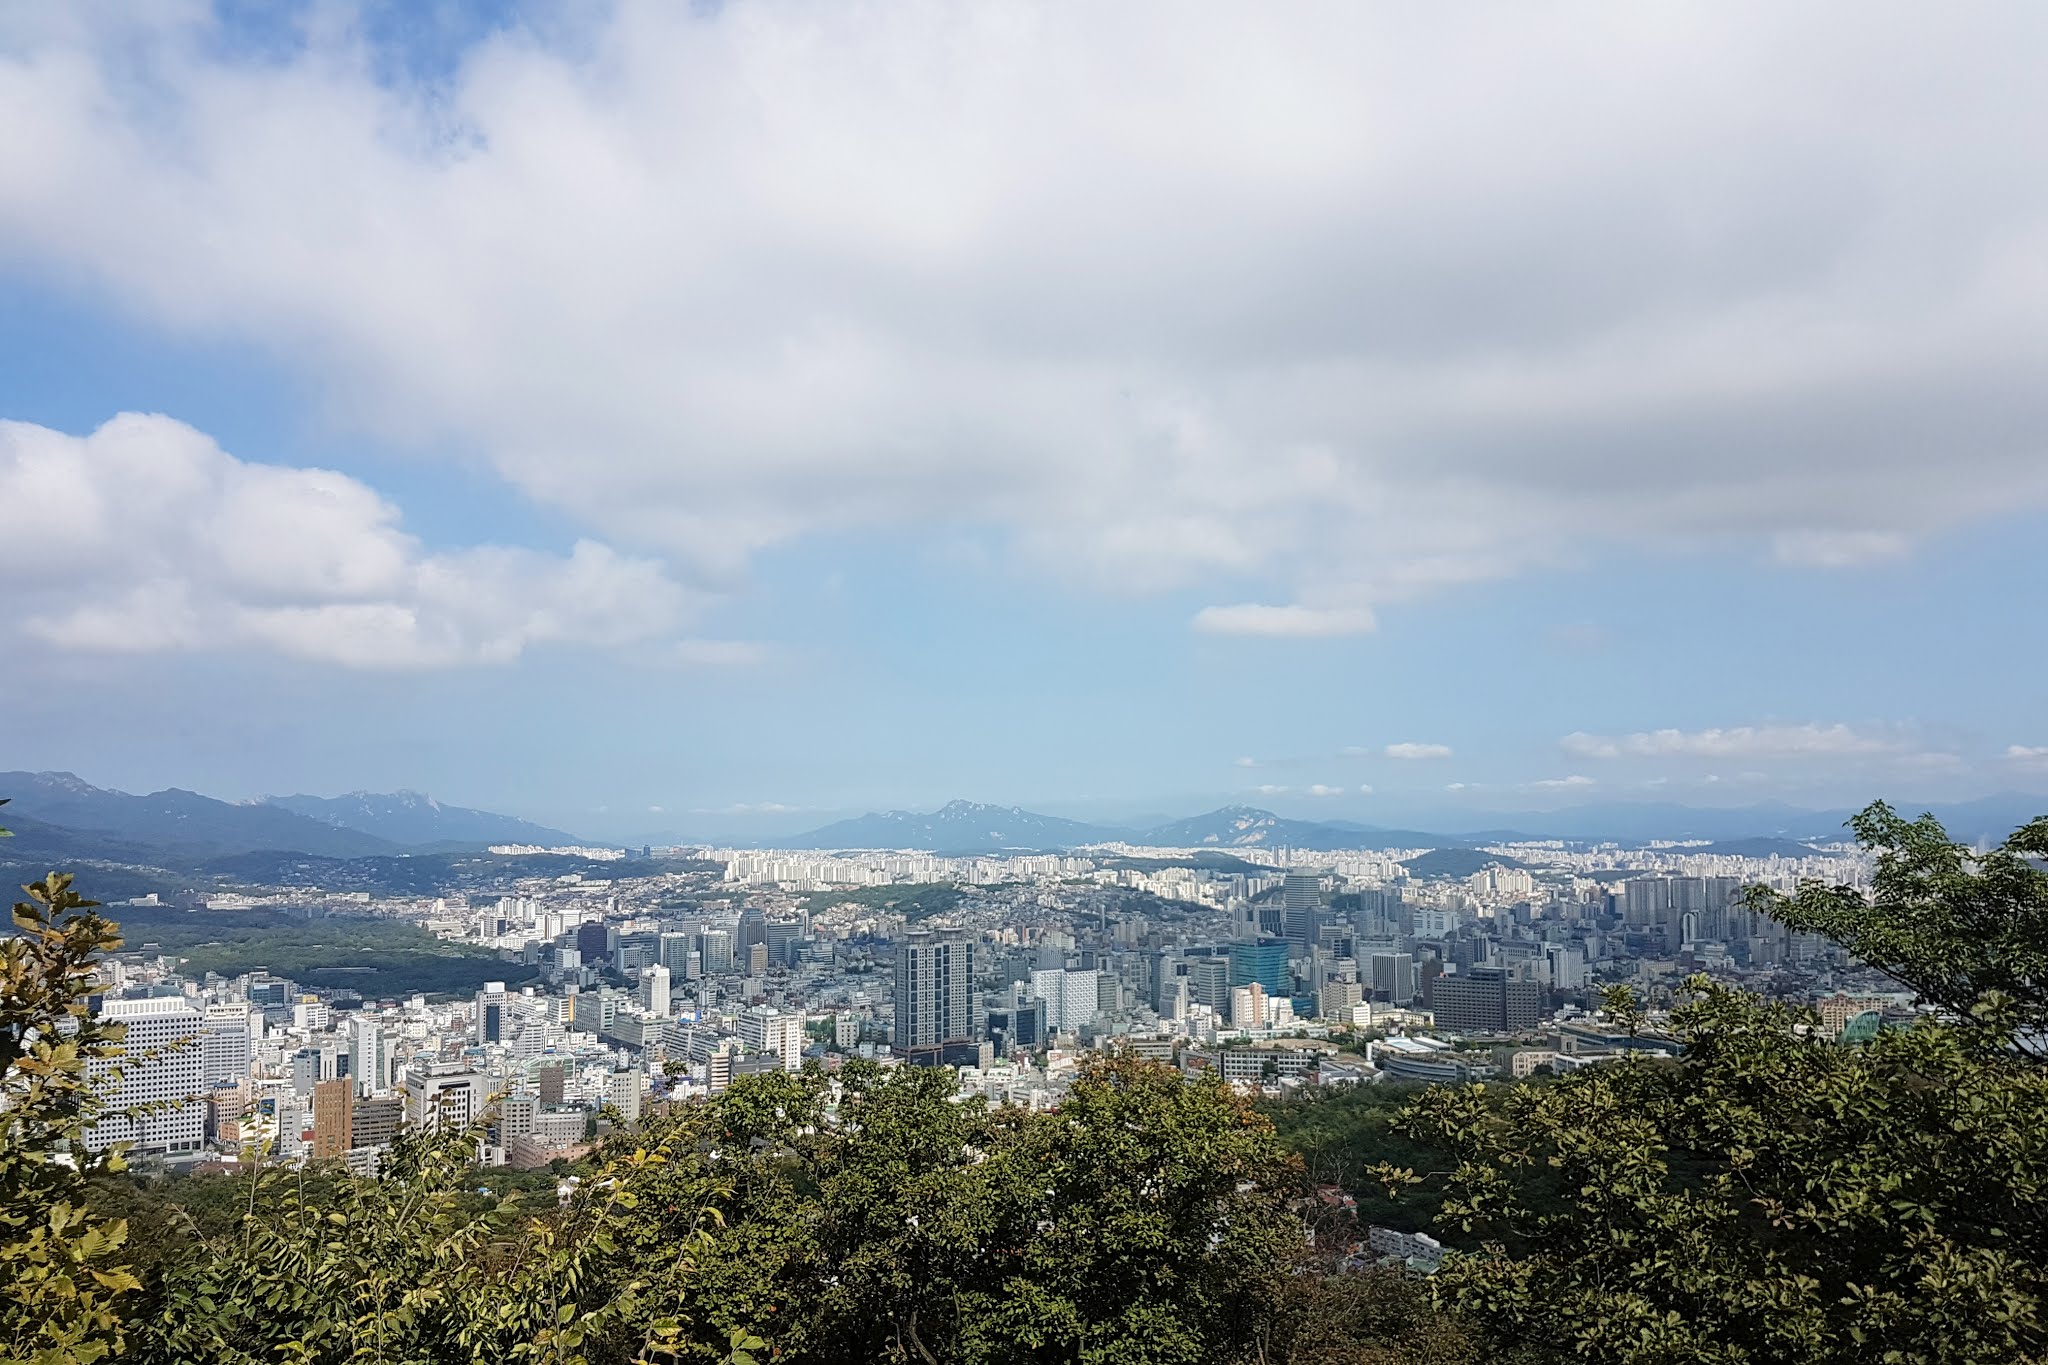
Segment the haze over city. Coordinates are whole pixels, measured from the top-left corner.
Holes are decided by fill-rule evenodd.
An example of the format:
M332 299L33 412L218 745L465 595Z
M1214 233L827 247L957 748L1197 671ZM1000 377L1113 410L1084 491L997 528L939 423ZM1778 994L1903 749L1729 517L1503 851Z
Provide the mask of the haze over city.
M9 513L0 626L12 648L0 758L135 791L182 786L225 798L407 788L617 838L773 835L857 811L975 799L1116 822L1234 803L1378 824L1613 801L1825 807L2048 792L2042 643L2017 607L2044 592L2044 197L2039 11L1826 11L1767 6L1392 11L1373 7L621 5L10 6L0 21L0 503Z

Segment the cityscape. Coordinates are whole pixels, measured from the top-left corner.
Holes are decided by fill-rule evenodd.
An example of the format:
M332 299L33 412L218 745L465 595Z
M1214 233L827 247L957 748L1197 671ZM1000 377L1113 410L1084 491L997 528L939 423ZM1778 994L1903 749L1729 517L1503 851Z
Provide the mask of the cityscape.
M0 0L0 886L0 1365L2048 1365L2048 528L2048 6L1318 0Z
M924 851L500 845L497 886L388 898L295 885L184 898L201 917L274 909L301 920L362 916L403 922L503 965L472 994L389 997L325 966L308 981L265 970L227 978L132 942L110 960L104 1010L165 1055L121 1070L118 1106L163 1105L137 1124L108 1117L94 1141L128 1143L132 1160L229 1161L259 1138L282 1161L343 1160L369 1173L400 1127L486 1123L485 1161L529 1169L590 1153L602 1129L636 1124L645 1107L712 1098L746 1075L859 1060L945 1069L966 1097L1052 1110L1086 1054L1124 1050L1273 1097L1302 1087L1563 1074L1634 1050L1676 1048L1654 1030L1627 1036L1601 1016L1602 990L1628 984L1657 1012L1696 971L1816 1011L1834 1033L1911 1020L1913 994L1820 936L1792 931L1748 899L1752 886L1789 894L1804 881L1867 888L1872 860L1850 842L1755 851L1697 839L1637 848L1550 840L1461 848L1354 849L1094 847L953 857ZM587 860L597 873L522 872L521 861ZM1256 831L1265 812L1219 812Z

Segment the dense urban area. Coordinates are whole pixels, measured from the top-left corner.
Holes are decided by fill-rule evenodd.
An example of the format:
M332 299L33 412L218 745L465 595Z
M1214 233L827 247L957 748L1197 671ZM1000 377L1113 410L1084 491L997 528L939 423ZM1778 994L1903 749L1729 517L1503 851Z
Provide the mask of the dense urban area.
M453 961L486 978L458 994L385 987L380 966L223 971L216 950L173 951L140 926L108 967L102 1013L159 1056L121 1069L119 1105L161 1104L138 1119L109 1114L94 1140L130 1142L132 1157L189 1167L231 1162L254 1144L272 1161L341 1160L369 1172L402 1125L463 1127L488 1117L484 1161L528 1170L584 1155L610 1126L634 1124L648 1107L719 1095L739 1076L856 1059L947 1070L963 1094L1040 1110L1054 1107L1088 1054L1122 1049L1274 1098L1310 1087L1534 1076L1601 1064L1626 1049L1672 1049L1654 1027L1627 1035L1599 1012L1601 988L1627 982L1655 1009L1694 971L1816 1008L1835 1033L1910 1016L1911 996L1816 936L1793 933L1744 899L1753 884L1789 892L1801 878L1860 886L1869 861L1850 845L1758 857L1684 844L1631 848L1543 843L1454 850L1320 851L1106 847L1033 855L945 857L919 852L497 847L508 869L500 885L432 896L380 897L301 886L202 897L172 911L187 919L263 915L269 936L315 943L365 922L413 927L468 952ZM569 856L600 864L603 874L520 875L519 861ZM1387 1254L1426 1254L1428 1239L1387 1239ZM110 909L153 927L160 903Z

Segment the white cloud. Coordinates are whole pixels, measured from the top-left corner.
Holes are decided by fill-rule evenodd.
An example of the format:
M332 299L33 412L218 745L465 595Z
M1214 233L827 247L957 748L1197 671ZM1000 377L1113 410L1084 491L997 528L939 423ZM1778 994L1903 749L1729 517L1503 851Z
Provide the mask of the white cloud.
M1364 795L1373 795L1374 789L1370 784L1361 784L1357 789L1359 794Z
M1595 779L1587 776L1575 774L1560 778L1539 780L1530 784L1533 788L1547 790L1588 788L1596 785Z
M1272 784L1263 784L1254 788L1255 793L1264 796L1270 796L1286 794L1289 790L1288 786Z
M656 651L656 661L682 668L712 668L753 666L762 662L770 655L769 648L760 642L722 639L685 638Z
M1173 0L1119 7L618 3L561 10L473 47L432 91L383 78L326 4L304 49L252 56L211 30L211 6L13 7L0 28L0 254L45 277L79 281L174 335L247 340L282 358L343 423L406 447L478 457L570 521L722 585L761 548L843 525L988 526L997 550L1117 591L1258 582L1283 604L1212 607L1196 624L1235 633L1325 635L1370 630L1375 605L1566 560L1602 543L1680 551L1735 543L1791 561L1839 565L1897 552L1929 533L2046 502L2048 151L2010 135L2048 116L2033 60L2048 14L2024 9L1953 13L1931 26L1910 6L1862 12L1851 43L1825 8L1395 9L1339 3L1280 8ZM402 621L337 623L386 636Z
M1317 783L1310 786L1307 790L1307 794L1313 797L1326 798L1344 795L1346 789L1341 786Z
M1840 723L1826 724L1743 726L1686 731L1673 728L1614 736L1575 732L1559 741L1563 751L1574 756L1599 759L1634 758L1739 758L1758 759L1860 756L1903 752L1906 746L1896 739L1867 734Z
M1383 751L1385 757L1398 760L1422 760L1445 759L1451 757L1454 751L1448 746L1436 743L1401 742L1387 745Z
M1229 606L1212 606L1201 609L1194 618L1194 627L1204 633L1285 638L1325 638L1367 633L1376 626L1372 611L1362 608L1319 608L1297 605L1240 604Z
M140 653L255 647L309 660L367 669L410 669L504 662L539 644L618 646L660 638L681 619L692 597L651 560L624 557L604 545L581 540L566 557L492 545L433 553L399 528L399 511L359 481L335 472L243 462L189 426L161 416L123 414L82 438L27 423L0 421L0 502L16 527L38 527L41 534L0 536L0 567L11 586L0 615L35 637L72 649Z
M2026 765L2041 764L2048 764L2048 746L2034 746L2014 744L2005 749L2005 757L2010 761Z
M1234 760L1234 766L1247 769L1258 767L1258 760L1250 756L1242 756Z
M1911 537L1899 532L1842 530L1823 531L1797 530L1778 533L1773 540L1774 555L1781 561L1789 564L1822 568L1846 568L1903 557L1912 547Z

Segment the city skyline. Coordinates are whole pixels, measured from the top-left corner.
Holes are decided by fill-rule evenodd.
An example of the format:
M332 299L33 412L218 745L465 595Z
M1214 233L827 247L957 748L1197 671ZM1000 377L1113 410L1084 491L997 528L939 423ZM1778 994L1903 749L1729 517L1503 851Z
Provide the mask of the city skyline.
M1112 821L1240 804L1366 823L1623 801L1826 807L2048 793L2048 659L2013 607L2048 591L2041 239L2048 226L2040 151L2010 136L2046 111L2030 77L2048 19L2021 9L1923 23L1906 7L1861 10L1852 43L1831 15L1757 10L1592 11L1579 23L1332 7L1283 18L1221 7L1097 12L625 4L563 15L513 4L251 13L203 7L19 10L0 18L0 107L36 110L0 126L0 503L8 506L0 767L65 770L131 792L180 785L227 798L407 788L596 835L762 833L963 798Z

